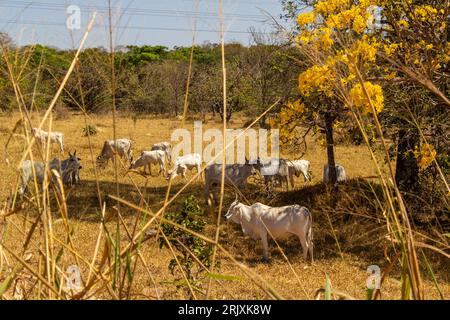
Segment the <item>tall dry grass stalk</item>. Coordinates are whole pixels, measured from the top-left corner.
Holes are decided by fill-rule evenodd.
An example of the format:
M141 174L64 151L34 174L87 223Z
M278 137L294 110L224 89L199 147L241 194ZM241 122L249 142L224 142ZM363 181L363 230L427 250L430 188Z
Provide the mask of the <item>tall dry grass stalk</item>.
M56 290L57 278L62 279L57 273L61 274L61 270L57 266L57 256L54 251L54 237L52 211L50 205L51 190L50 185L55 182L48 178L55 173L50 173L48 166L50 147L50 139L45 146L38 144L38 148L41 158L44 162L44 186L43 191L39 197L39 186L37 185L36 172L34 166L32 166L32 174L34 178L35 203L35 207L38 213L38 217L26 238L23 248L23 252L25 252L38 224L40 225L39 230L41 234L41 244L39 260L39 271L37 272L30 267L28 263L5 246L5 250L9 252L21 265L40 280L39 289L42 283L46 288L46 298L50 299L62 297L60 291ZM34 161L31 149L35 141L35 137L30 137L29 131L33 127L29 112L32 108L37 87L38 86L34 85L33 98L28 108L26 104L18 81L25 67L28 63L30 54L26 59L25 64L20 67L24 68L17 73L15 73L17 61L11 61L8 48L2 45L1 51L3 59L8 69L8 75L13 86L21 117L20 123L23 127L25 134L26 143L20 164L28 155L33 163ZM49 117L49 125L47 130L51 132L52 126L52 121L51 112L63 90L77 62L79 55L92 28L95 20L96 12L94 14L88 25L74 58L66 74L50 104L38 126L39 129L43 128L45 122ZM59 211L67 233L67 243L73 250L73 244L71 239L70 232L65 194L62 182L61 177L56 174L59 191L55 193ZM42 276L41 265L44 265L45 276ZM42 290L40 288L38 296L41 297ZM79 262L78 257L75 256L75 260ZM45 147L43 151L41 147Z
M213 249L212 261L211 263L210 272L214 274L214 270L216 262L217 248L216 244L218 243L219 237L220 228L221 220L221 214L223 206L225 183L226 155L226 149L225 147L227 143L226 139L227 123L227 75L225 55L225 31L223 9L223 1L219 0L219 6L218 11L220 22L220 36L221 50L222 72L222 76L223 80L222 84L223 88L223 117L222 136L223 141L222 146L223 146L222 153L222 168L221 175L220 194L219 205L217 215L217 220L215 236L215 243ZM210 296L212 280L210 278L208 285L206 300Z

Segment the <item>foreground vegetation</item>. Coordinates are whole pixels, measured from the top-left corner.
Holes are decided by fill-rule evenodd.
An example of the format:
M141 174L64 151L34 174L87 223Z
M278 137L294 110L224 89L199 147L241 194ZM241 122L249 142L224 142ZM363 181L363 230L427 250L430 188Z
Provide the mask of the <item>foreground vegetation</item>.
M113 48L82 50L95 20L95 13L77 50L63 51L40 46L16 47L7 35L0 35L0 104L5 113L1 128L6 166L0 168L6 186L0 190L2 205L0 213L0 295L4 298L114 298L216 298L229 297L312 298L327 280L325 297L427 299L448 297L450 160L449 75L449 1L341 0L283 0L285 19L294 24L292 30L282 30L283 36L262 39L254 35L255 45L248 48L234 44L225 45L223 31L220 44L188 48L141 47ZM292 241L272 244L272 265L260 265L251 240L242 238L240 229L220 221L234 191L221 187L219 207L210 209L202 204L202 188L195 176L187 183L127 173L124 162L103 171L95 166L95 158L104 139L128 137L136 141L139 151L169 137L171 130L187 125L192 118L202 119L225 133L228 127L248 128L254 126L280 128L284 157L310 159L314 176L312 183L292 192L267 195L257 179L243 193L248 203L259 201L273 205L297 203L308 206L313 214L318 265L308 266L298 259L297 245ZM49 160L53 154L39 149L29 133L33 126L65 132L68 148L76 149L83 160L83 185L66 191L63 197L55 198L50 187L24 201L17 197L17 166L26 158ZM368 265L380 265L382 290L366 290L362 277ZM81 287L68 289L66 267L75 264L81 268ZM346 168L351 179L337 185L334 167L338 163ZM331 167L328 186L320 182L324 163ZM381 11L381 18L374 24L374 5ZM110 18L110 40L114 34Z
M273 197L268 196L260 180L252 177L250 187L242 192L249 202L259 201L273 205L298 203L311 209L314 219L315 264L311 266L302 259L300 245L295 237L279 243L282 253L274 241L269 241L271 262L265 265L261 260L262 248L260 242L244 237L239 227L231 223L226 223L220 227L220 243L238 262L248 266L253 273L259 275L282 297L292 299L312 299L317 290L325 286L326 274L335 290L359 299L366 299L367 266L377 264L384 270L397 255L386 237L383 212L379 210L372 187L381 201L383 196L379 185L373 177L377 171L370 163L370 155L365 147L344 143L336 148L336 157L347 170L350 180L339 188L338 202L333 205L330 191L322 183L321 171L326 159L326 149L317 143L318 137L308 136L309 148L304 158L311 161L313 180L306 185L302 178L296 178L296 190ZM96 191L96 180L88 139L84 134L85 123L83 115L70 115L67 119L53 121L54 129L66 132L66 148L70 151L76 150L82 160L81 185L67 190L68 218L71 239L76 257L66 242L68 233L53 196L50 211L53 243L52 248L59 278L72 265L80 263L82 280L87 281L89 273L88 262L99 268L103 259L111 259L104 267L114 263L114 249L105 244L119 241L122 249L130 242L126 231L133 233L135 223L146 219L142 213L124 206L120 206L121 222L117 235L115 202L107 196L116 194L113 165L98 172L100 192L107 205L103 221ZM40 286L35 274L42 270L45 259L41 231L35 230L28 244L26 240L35 222L41 219L32 202L27 201L1 220L3 256L0 283L4 283L17 264L9 250L22 259L31 270L18 268L11 285L2 298L47 298L53 295L44 287ZM122 298L139 299L176 299L189 297L189 291L181 283L182 275L178 269L172 274L169 267L174 257L167 246L160 247L161 238L149 237L144 240L138 251L143 259L136 255L129 257L134 279L123 287ZM272 297L263 290L224 253L219 253L220 267L215 273L211 298L259 299ZM117 120L118 136L132 138L135 142L135 152L148 148L155 141L170 139L171 129L181 127L181 121L148 117L135 122L125 115ZM147 202L152 212L157 212L163 203L168 182L162 177L144 177L132 173L127 176L124 168L119 170L119 195L132 203ZM182 209L184 200L193 194L202 209L200 217L206 224L201 234L213 238L215 230L215 218L205 209L202 182L196 182L183 192L175 202L166 209L166 217L175 216ZM9 149L10 165L1 167L0 174L4 178L0 195L2 204L9 198L19 176L15 170L23 150L23 136L15 136ZM450 297L449 261L428 248L421 248L432 268L444 297ZM92 115L87 122L98 130L91 138L94 156L100 152L103 141L112 134L112 123L110 117ZM400 293L399 285L401 270L395 266L386 275L381 292L381 299L397 299ZM425 299L437 299L441 297L422 255L420 255L424 276ZM107 290L105 283L100 281L82 298L118 298ZM426 237L434 235L438 227L435 221L418 226L416 237L420 242L429 243ZM12 117L1 117L0 143L5 143L19 115ZM199 272L196 284L201 288L196 297L203 298L209 278L206 272ZM239 129L246 121L245 117L238 116L229 126ZM177 178L172 187L171 196L181 189L185 182ZM226 190L225 209L234 199L234 190ZM218 122L209 116L206 128L218 127ZM183 127L193 131L192 123L188 121ZM59 156L56 145L50 156ZM294 158L294 154L287 152L283 156ZM104 274L111 281L113 272ZM33 122L39 118L34 113ZM66 124L68 120L71 124L69 129ZM61 277L57 282L64 284ZM120 292L119 285L114 292Z

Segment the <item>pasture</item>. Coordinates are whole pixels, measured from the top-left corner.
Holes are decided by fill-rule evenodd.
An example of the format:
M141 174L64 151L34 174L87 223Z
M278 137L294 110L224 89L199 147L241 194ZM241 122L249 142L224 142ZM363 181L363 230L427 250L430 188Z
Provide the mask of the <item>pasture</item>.
M313 215L315 262L311 265L302 260L300 243L295 237L279 242L281 252L274 240L269 241L270 263L261 263L261 243L244 236L240 227L230 222L222 221L219 242L238 262L246 266L285 299L312 299L317 289L324 288L327 275L334 289L359 299L366 299L367 266L379 264L383 270L389 266L388 262L395 254L390 243L386 238L386 225L377 204L377 195L383 195L375 179L371 179L376 173L366 146L339 144L335 148L337 162L345 167L349 180L340 186L337 202L331 205L331 196L322 181L322 172L326 159L326 150L317 143L315 137L309 136L307 152L303 158L311 161L312 181L304 184L303 177L296 178L296 190L277 193L275 197L268 197L260 181L253 177L243 193L250 203L257 201L276 206L296 203L308 207ZM71 114L65 119L52 121L52 130L64 132L65 138L64 145L66 153L76 151L82 162L81 184L67 190L68 220L71 231L73 248L80 261L81 274L84 281L90 273L87 262L95 258L94 266L99 264L106 248L97 244L102 225L102 214L97 189L106 203L104 215L107 229L117 235L123 248L129 243L129 235L144 219L142 213L114 201L107 196L117 192L112 163L105 169L97 169L97 178L94 170L95 160L105 140L112 139L113 131L111 115L89 115L86 122L97 129L97 134L91 136L92 154L89 141L82 133L86 125L83 115ZM52 217L48 224L49 230L40 230L34 233L24 253L23 248L30 230L38 217L35 210L26 203L16 205L17 209L8 217L0 217L2 244L36 270L43 269L41 232L53 233L53 255L62 248L66 240L66 226L55 204L51 203ZM141 258L133 257L136 267L128 299L186 299L185 291L177 289L173 282L175 278L167 268L172 255L167 247L160 248L154 236L142 243L139 250ZM134 143L133 148L135 157L143 150L149 150L154 143L168 141L173 130L182 127L182 120L150 117L133 118L121 113L117 120L116 131L117 138L130 138ZM148 204L148 209L156 213L164 203L168 182L163 176L156 176L157 168L153 167L154 176L146 177L129 172L119 164L118 179L118 196L135 205ZM268 298L267 294L226 255L218 250L218 273L224 277L213 281L210 297L214 299L255 299ZM9 165L0 165L0 202L2 206L12 195L18 179L17 167L26 144L20 135L15 135L8 149ZM215 232L215 219L209 212L204 200L203 182L195 181L166 209L166 213L180 210L182 202L188 195L194 195L202 208L207 222L204 235L213 239ZM448 261L426 250L429 260L443 296L450 298L450 277ZM381 299L397 299L400 295L400 271L395 267L388 272L381 291ZM22 280L22 294L29 294L28 298L40 298L41 283L37 284L32 273L24 270ZM0 115L0 145L4 145L20 115ZM440 299L440 294L425 264L423 265L425 299ZM91 292L92 298L109 299L113 297L101 281ZM76 263L74 256L67 248L61 255L58 266L65 268ZM242 128L248 119L236 114L229 126L233 128ZM226 190L222 217L234 199L234 191ZM185 182L179 177L172 182L171 196L181 189ZM203 128L221 128L221 123L209 117ZM184 128L193 130L193 119L185 121ZM282 148L282 156L295 160L296 154L284 153ZM60 152L54 145L51 156L58 157ZM39 122L39 114L33 114L34 124ZM6 293L12 298L15 293L13 287ZM3 261L4 265L15 265L16 261ZM117 219L121 219L120 229L116 230ZM188 172L188 180L194 175ZM197 296L203 297L201 289ZM97 247L100 254L94 254Z

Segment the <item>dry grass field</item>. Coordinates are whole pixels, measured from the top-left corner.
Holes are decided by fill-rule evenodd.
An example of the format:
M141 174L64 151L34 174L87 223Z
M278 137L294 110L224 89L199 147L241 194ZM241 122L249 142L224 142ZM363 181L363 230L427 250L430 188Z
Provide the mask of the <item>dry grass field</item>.
M262 247L260 243L244 237L239 227L227 221L221 225L220 242L235 258L267 282L283 297L289 299L313 299L315 291L325 286L326 276L330 278L333 288L359 299L366 299L366 268L377 263L383 269L389 266L388 259L394 256L393 248L385 238L386 226L371 189L377 194L381 192L374 179L367 178L376 174L366 146L340 145L336 147L336 161L344 166L350 179L341 186L338 202L331 211L328 192L322 182L322 168L326 161L326 152L310 136L307 154L303 157L311 161L313 181L305 185L302 178L298 178L296 190L285 193L280 193L274 198L267 198L261 185L255 180L243 192L250 202L257 201L278 205L297 203L309 207L314 217L315 264L309 265L302 260L298 239L294 238L279 242L286 259L273 241L269 242L271 261L267 264L261 262ZM101 225L101 212L98 199L96 182L88 138L83 136L84 116L71 114L67 119L53 121L53 131L64 131L66 151L75 151L82 160L81 185L68 190L69 222L73 229L72 240L81 261L92 261ZM172 255L166 247L161 249L153 237L142 244L140 251L149 269L137 258L135 275L129 299L186 299L185 291L176 289L168 265ZM134 142L134 155L139 154L141 150L148 150L154 142L170 141L171 132L182 126L182 121L164 118L145 118L133 119L122 114L117 120L117 138L131 138ZM26 261L37 270L42 267L39 262L40 233L34 233L26 253L22 250L28 232L37 216L25 203L22 208L0 222L4 246ZM219 252L219 274L236 276L236 279L213 281L211 299L260 299L267 298L266 294L228 258ZM158 211L164 201L168 183L162 176L145 177L135 174L127 174L124 168L119 169L119 191L122 198L138 205L141 200L137 186L153 212ZM25 145L23 138L15 136L8 149L10 165L0 165L0 203L4 203L11 195L19 178L16 169ZM99 188L106 204L107 227L114 231L116 225L115 202L106 196L116 192L113 167L110 163L108 168L98 171ZM88 119L89 124L96 127L98 132L91 137L95 160L105 140L113 137L112 117L91 115ZM450 298L450 275L448 262L430 251L424 251L432 267L444 298ZM400 271L394 268L388 274L382 285L381 299L400 299ZM204 200L202 182L195 182L185 190L182 195L165 211L179 210L182 200L193 193L208 214ZM0 146L4 145L20 115L0 116ZM55 207L52 226L55 235L54 254L65 240L65 226ZM424 263L422 267L426 299L439 299L440 295ZM141 214L122 205L119 209L130 231ZM58 265L64 268L76 263L74 256L66 251L61 257ZM108 299L113 298L104 287L100 286L93 294L93 298ZM38 290L30 290L34 281L24 279L23 283L31 294L25 298L37 298ZM206 228L206 236L213 238L215 230L213 217L208 216L209 223ZM172 184L171 196L186 183L178 177ZM236 116L229 126L240 129L247 120ZM228 191L225 196L224 212L234 198L234 193ZM129 239L126 231L123 227L120 231L121 244L126 245ZM90 274L86 262L80 264L83 280ZM203 128L220 127L220 122L209 120ZM8 265L14 266L18 263L11 254L6 254ZM185 123L185 128L192 130L194 121L190 120ZM59 156L56 147L52 151L52 156ZM290 159L295 158L293 154L283 154ZM34 123L38 124L38 115L34 115ZM11 298L14 294L11 289L8 293Z

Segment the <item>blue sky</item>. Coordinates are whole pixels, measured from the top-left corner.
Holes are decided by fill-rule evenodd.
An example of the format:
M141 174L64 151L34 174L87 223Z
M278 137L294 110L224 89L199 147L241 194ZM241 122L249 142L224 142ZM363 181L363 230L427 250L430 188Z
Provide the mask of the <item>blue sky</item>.
M170 48L174 46L190 46L192 42L193 28L196 21L198 30L196 37L196 44L207 42L219 42L219 35L220 25L218 17L218 0L200 0L196 10L196 0L111 0L113 11L113 17L115 45L164 45ZM0 0L0 31L8 33L18 45L24 45L38 43L63 48L71 48L79 43L90 16L94 11L98 11L97 24L90 35L87 43L87 47L108 46L107 28L108 24L108 0L45 0L41 1L25 0ZM267 23L268 17L267 12L271 15L278 18L281 12L281 6L278 0L223 0L225 19L225 24L227 32L225 38L227 42L238 41L245 45L250 44L249 28L253 26L257 30L268 33L272 27ZM78 5L81 10L81 29L70 32L66 25L67 15L66 10L69 5Z

